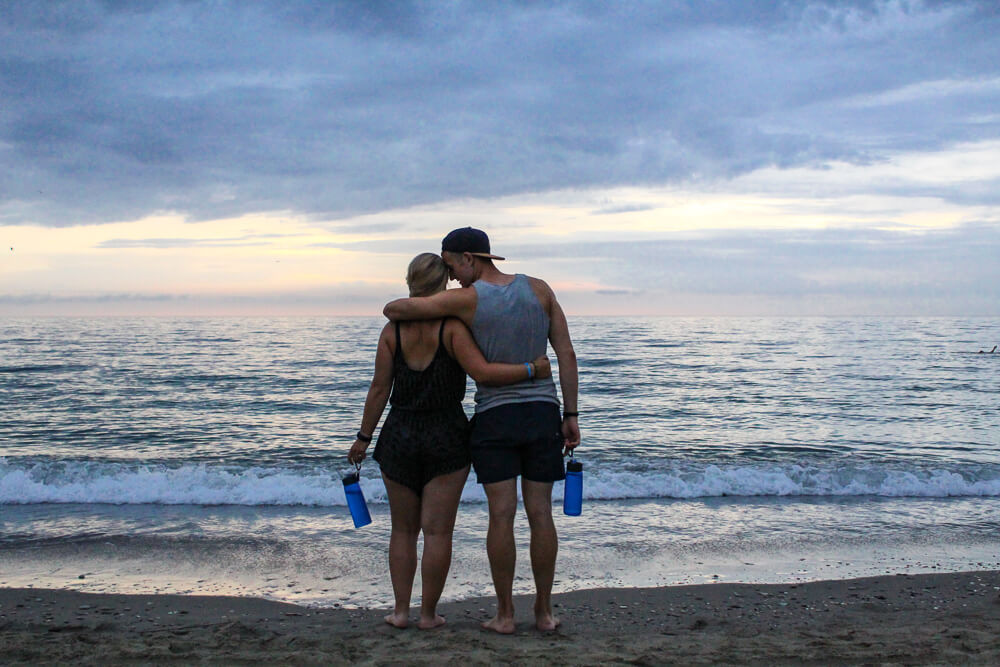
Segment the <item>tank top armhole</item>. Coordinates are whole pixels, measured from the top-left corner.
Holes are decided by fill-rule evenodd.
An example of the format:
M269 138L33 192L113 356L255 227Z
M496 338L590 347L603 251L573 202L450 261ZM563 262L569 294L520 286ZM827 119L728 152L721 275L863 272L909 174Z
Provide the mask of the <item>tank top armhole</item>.
M453 358L452 354L449 352L444 343L443 336L446 323L449 318L442 318L441 324L439 328L438 349L436 354L442 354L446 357Z
M402 358L402 353L400 333L400 323L398 320L394 323L395 327L395 334L396 348L394 358Z

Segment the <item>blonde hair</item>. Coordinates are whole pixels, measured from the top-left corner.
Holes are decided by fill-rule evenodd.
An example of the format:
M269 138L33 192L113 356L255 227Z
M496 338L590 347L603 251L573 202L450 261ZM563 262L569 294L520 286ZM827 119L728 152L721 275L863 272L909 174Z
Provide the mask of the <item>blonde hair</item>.
M406 280L409 287L409 293L411 297L428 296L444 290L447 285L449 277L449 271L441 257L432 253L420 253L409 264Z

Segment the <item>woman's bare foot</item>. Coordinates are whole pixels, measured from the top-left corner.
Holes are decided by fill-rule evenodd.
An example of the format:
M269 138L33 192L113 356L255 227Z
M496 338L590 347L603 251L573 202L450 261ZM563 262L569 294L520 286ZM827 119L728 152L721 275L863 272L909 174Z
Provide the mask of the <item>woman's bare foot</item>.
M484 629L491 630L500 634L513 634L515 630L515 624L513 618L501 618L500 616L496 616L491 619L482 623L481 626Z
M432 617L426 617L422 616L418 622L418 628L424 630L432 629L444 625L446 622L446 618L436 614Z
M384 617L386 623L400 629L408 627L409 618L407 614L396 612L394 612Z

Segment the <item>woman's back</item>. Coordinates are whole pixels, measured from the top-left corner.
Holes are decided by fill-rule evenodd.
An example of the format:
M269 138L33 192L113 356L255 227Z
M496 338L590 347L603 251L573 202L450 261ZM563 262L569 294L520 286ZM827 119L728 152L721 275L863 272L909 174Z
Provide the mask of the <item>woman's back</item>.
M393 408L408 410L437 410L454 406L459 406L465 394L466 378L464 370L446 351L442 338L443 320L426 321L401 322L396 325L396 347L393 364L393 385L390 401Z
M442 324L442 319L421 321L417 320L399 323L399 337L397 343L401 348L407 367L415 371L423 371L430 365L436 354L440 340L439 334Z

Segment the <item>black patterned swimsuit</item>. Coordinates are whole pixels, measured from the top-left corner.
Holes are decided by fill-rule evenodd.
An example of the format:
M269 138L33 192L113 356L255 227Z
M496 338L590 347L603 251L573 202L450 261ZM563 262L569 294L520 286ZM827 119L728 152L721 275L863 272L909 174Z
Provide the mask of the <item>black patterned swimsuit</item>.
M390 397L391 410L381 429L373 455L387 478L411 488L418 494L431 478L458 470L470 463L468 442L469 424L462 407L466 386L466 374L460 365L448 355L442 341L444 324L442 320L436 353L429 366L420 372L407 367L400 340L400 324L396 323L396 348L393 361L393 385Z

